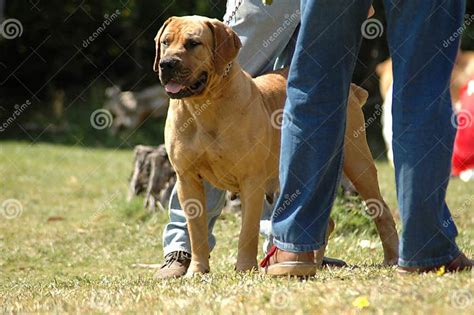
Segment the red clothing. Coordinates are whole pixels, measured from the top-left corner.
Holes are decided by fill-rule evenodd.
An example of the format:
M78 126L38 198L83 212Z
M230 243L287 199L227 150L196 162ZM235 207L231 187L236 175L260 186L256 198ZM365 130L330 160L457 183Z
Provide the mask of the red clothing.
M458 128L455 140L452 162L452 175L457 176L462 172L470 169L474 169L474 77L461 90L459 101L461 102L461 109L457 114Z

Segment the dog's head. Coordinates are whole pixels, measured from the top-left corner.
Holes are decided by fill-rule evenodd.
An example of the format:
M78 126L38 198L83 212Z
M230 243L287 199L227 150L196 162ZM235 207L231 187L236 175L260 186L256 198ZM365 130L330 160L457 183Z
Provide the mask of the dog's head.
M237 56L241 43L236 33L229 27L218 20L195 16L187 17L173 17L168 19L160 29L155 37L156 53L153 69L159 74L159 79L171 98L185 98L194 96L203 95L207 92L207 88L212 80L224 74L226 66Z

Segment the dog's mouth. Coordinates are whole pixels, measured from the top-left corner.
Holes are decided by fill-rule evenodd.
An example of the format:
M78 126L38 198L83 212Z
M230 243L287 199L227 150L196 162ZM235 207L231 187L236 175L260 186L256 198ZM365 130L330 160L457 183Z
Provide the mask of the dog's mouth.
M164 86L167 93L170 98L177 99L183 98L191 96L198 95L203 91L206 86L208 79L208 72L203 72L199 77L193 84L187 85L188 84L178 82L173 79L169 80Z

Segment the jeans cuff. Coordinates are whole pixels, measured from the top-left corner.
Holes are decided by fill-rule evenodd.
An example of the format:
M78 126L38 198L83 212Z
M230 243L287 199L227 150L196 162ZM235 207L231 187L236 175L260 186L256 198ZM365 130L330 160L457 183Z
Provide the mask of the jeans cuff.
M189 254L191 254L191 250L190 249L183 246L177 245L173 245L165 247L164 248L164 253L163 255L165 256L172 252L179 251L183 251Z
M404 267L421 267L419 268L427 267L440 266L448 263L455 259L455 258L461 254L461 252L457 246L450 252L452 253L449 254L444 256L414 261L416 260L405 260L401 258L399 258L398 263L399 266Z
M317 243L309 244L299 244L287 243L277 240L274 236L273 242L276 247L282 250L299 253L310 252L314 250L321 248L324 244L315 244Z

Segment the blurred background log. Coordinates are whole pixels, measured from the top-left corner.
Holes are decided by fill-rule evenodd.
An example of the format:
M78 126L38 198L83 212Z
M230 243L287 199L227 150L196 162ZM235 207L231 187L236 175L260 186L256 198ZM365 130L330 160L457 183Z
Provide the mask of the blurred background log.
M121 130L126 129L136 129L148 118L162 118L166 115L169 99L163 87L159 85L154 85L139 91L126 91L122 92L118 86L114 86L107 88L105 92L107 99L104 105L104 108L111 112L114 117L111 131L115 134Z
M169 161L164 145L153 147L140 145L135 147L134 152L134 157L133 170L130 178L128 200L129 201L135 196L145 194L144 207L148 208L150 211L163 210L167 208L169 199L176 180L176 174Z

